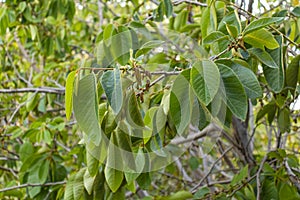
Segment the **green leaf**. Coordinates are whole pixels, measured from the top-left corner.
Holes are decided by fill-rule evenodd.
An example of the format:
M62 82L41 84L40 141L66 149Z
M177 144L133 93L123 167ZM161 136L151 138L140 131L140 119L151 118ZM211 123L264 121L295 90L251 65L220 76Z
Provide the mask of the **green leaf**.
M65 109L67 121L68 119L69 121L72 113L73 99L74 80L75 79L76 71L73 71L69 73L67 79L66 78L65 95Z
M122 107L123 101L123 97L122 84L120 78L120 71L117 67L116 69L108 71L103 74L101 78L101 84L107 97L109 103L111 107L115 114L116 115L119 113Z
M136 171L135 160L132 150L132 144L131 139L129 136L129 131L124 121L120 121L118 126L116 130L116 137L118 148L116 149L120 152L118 153L120 160L119 158L119 162L122 162L124 166L122 167L126 170L130 170Z
M243 37L244 42L245 42L253 46L261 49L264 50L264 46L269 49L274 49L279 47L279 45L272 34L268 31L264 29L259 29Z
M226 39L229 40L229 37L223 33L219 31L214 31L212 32L203 39L203 44L205 44L203 45L208 44L219 41L220 40Z
M86 151L86 155L87 165L88 170L86 171L88 171L90 176L94 177L97 173L99 169L99 160L94 157L96 155L92 155L89 151ZM95 147L98 148L100 147Z
M74 174L72 175L71 175L66 185L65 191L64 194L64 200L74 200L73 189L73 183L75 178L75 174Z
M133 90L131 90L128 95L126 102L127 108L125 111L126 115L126 119L127 121L132 127L137 128L142 128L145 126L144 123L143 119L141 115L140 109L135 93Z
M246 118L248 107L247 101L247 97L243 86L239 79L232 69L222 64L218 64L219 69L221 76L222 79L220 89L223 96L223 98L226 104L232 113L239 118L243 120L247 119Z
M181 28L185 26L188 18L188 11L185 9L184 9L175 17L174 24L174 30L176 31L180 31L181 29Z
M120 163L120 157L117 144L118 142L117 143L116 133L114 132L112 132L109 145L108 150L107 160L104 172L106 181L110 189L114 192L116 192L121 185L124 177L123 174L123 172L116 169L123 165L124 164Z
M226 27L227 31L230 35L231 36L234 38L237 38L238 34L239 34L238 31L237 27L226 23Z
M84 188L84 182L83 177L86 170L86 168L81 168L79 172L76 173L73 183L72 188L73 186L73 192L74 200L79 200L83 196Z
M290 130L291 123L290 120L290 113L288 108L285 108L279 111L278 120L278 125L281 132L282 133L291 131Z
M201 102L206 105L208 105L212 100L216 94L218 90L220 81L220 74L218 69L216 65L212 62L207 60L208 61L203 61L195 63L192 68L191 73L191 78L190 82L194 92L198 98L200 102Z
M282 36L275 36L275 38L279 44L281 46L280 47L276 49L270 50L267 49L267 51L272 58L275 62L277 66L280 66L277 68L270 68L270 67L263 64L263 69L264 75L268 84L273 91L277 93L279 93L282 89L284 85L284 75L283 52L283 47L282 43L283 39Z
M172 16L173 12L173 6L171 0L164 0L165 11L165 15L168 17Z
M38 30L36 26L34 25L29 25L30 29L31 36L32 40L36 40L35 39L38 33Z
M269 17L265 18L261 18L251 22L248 26L247 25L243 32L244 36L250 33L255 31L256 30L263 28L276 22L279 22L284 20L284 18L282 17Z
M73 104L75 117L79 126L88 137L88 141L92 141L97 147L101 140L101 130L100 126L98 122L98 100L96 86L96 82L95 75L92 73L81 79L78 83L78 89L77 93L78 94L74 93L73 98Z
M168 197L164 198L166 200L184 200L193 198L193 194L192 196L191 192L185 191L179 191L174 194Z
M110 49L114 59L114 61L116 61L121 65L123 66L126 65L130 57L130 50L132 47L132 42L131 33L127 27L123 26L119 26L118 28L118 32L114 34L111 38L111 44Z
M113 168L106 166L105 169L105 175L106 181L110 189L114 192L116 192L119 188L120 187L124 177L122 172Z
M229 61L230 60L219 60L221 61L217 61L217 63L222 63L230 67L235 73L238 77L244 87L246 93L248 97L249 98L254 99L262 97L262 91L259 83L257 79L255 74L249 69L237 63Z
M210 191L208 187L204 187L200 188L194 195L194 199L195 197L196 199L204 197L206 194L210 193Z
M191 110L192 106L191 101L191 91L189 82L189 78L190 70L185 70L179 75L178 75L173 84L172 89L170 95L170 101L169 105L170 105L169 111L172 118L176 127L178 135L179 134L183 134L185 130L188 126L190 122L191 118Z
M104 43L106 46L110 46L111 44L111 40L112 40L111 38L112 36L115 31L114 25L112 24L108 24L103 31L103 39Z
M262 50L262 49L257 48L254 48L247 50L253 55L262 63L271 68L279 68L279 66L277 64L269 54L268 52Z
M243 180L248 176L248 165L247 165L241 169L239 173L234 176L230 184L232 185L236 185L236 184L241 182Z
M42 163L39 168L38 174L40 183L45 183L47 179L49 171L49 167L50 161L45 159Z
M158 40L154 40L152 41L146 42L146 43L142 45L140 49L136 52L135 57L136 58L137 58L142 55L144 55L150 51L150 50L161 46L164 42L165 41Z
M90 175L89 170L86 170L83 178L84 186L89 195L91 195L93 188L94 181L95 179L95 175L94 177Z
M286 83L290 90L294 91L297 85L297 83L298 79L300 83L300 72L299 68L300 64L300 55L296 55L298 56L294 57L290 64L289 64L287 69L286 72Z
M208 30L209 32L210 22L210 10L207 6L206 9L205 7L201 18L201 29L202 37L205 38L208 34L209 33Z

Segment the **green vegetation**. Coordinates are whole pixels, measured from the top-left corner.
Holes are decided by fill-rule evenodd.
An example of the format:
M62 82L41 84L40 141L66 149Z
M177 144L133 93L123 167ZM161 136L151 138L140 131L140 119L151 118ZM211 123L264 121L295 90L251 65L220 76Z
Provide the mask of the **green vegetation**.
M182 199L276 199L300 199L299 130L299 112L296 108L300 90L300 6L298 0L265 1L259 2L255 1L213 0L153 0L149 1L135 0L131 1L77 0L22 1L4 0L0 4L0 199L117 199L159 199L163 200Z

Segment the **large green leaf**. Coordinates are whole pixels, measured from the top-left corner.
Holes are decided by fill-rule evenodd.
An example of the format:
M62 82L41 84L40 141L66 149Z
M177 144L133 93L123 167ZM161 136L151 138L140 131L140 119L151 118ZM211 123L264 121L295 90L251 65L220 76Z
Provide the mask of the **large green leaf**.
M92 154L88 151L86 151L86 155L87 165L88 170L87 170L92 177L96 175L98 171L99 167L99 160L94 157L96 155L90 155ZM99 146L98 148L100 148Z
M123 66L126 65L130 57L130 50L132 47L132 42L131 33L127 27L123 26L119 26L117 32L111 38L111 52L115 60L116 61Z
M257 48L254 48L247 50L253 55L262 63L271 68L278 68L279 66L277 64L270 55L269 53L261 49Z
M243 37L243 39L246 43L250 44L254 47L260 48L260 49L264 50L264 46L265 47L269 49L274 49L279 47L279 45L272 34L268 31L264 29L260 29L250 33Z
M96 87L96 83L95 74L91 73L80 80L77 84L77 92L74 93L73 97L73 101L74 113L78 124L83 131L88 136L88 140L93 142L96 146L99 145L101 138L101 130L100 126L98 122L98 100Z
M246 27L243 32L244 36L250 33L255 31L256 30L263 28L276 22L282 21L285 19L282 17L269 17L265 18L261 18L256 20L252 22L247 26Z
M191 70L191 78L190 82L194 92L200 101L206 105L208 105L212 100L216 94L218 90L219 87L220 77L219 71L217 67L213 62L207 60L205 61L198 62L194 64Z
M299 70L300 62L300 55L297 55L291 62L288 66L287 70L286 71L286 83L290 90L295 90L297 83L298 80L300 83L300 68Z
M111 38L112 36L115 31L114 25L112 24L108 24L103 31L103 40L105 45L110 46L111 44Z
M225 64L226 66L230 66L230 67L235 73L238 77L244 87L246 93L248 97L249 98L253 99L262 97L262 91L259 83L257 79L255 74L249 69L237 63L233 62L229 60L221 60L216 62L223 64Z
M86 170L86 168L81 168L79 172L76 173L75 178L73 182L72 188L73 186L73 192L74 200L79 200L83 196L84 188L84 182L83 177Z
M91 195L92 191L95 178L95 175L94 177L90 175L89 170L86 170L84 175L83 180L84 186L85 188L89 195L90 193Z
M243 86L238 77L234 72L234 71L225 65L221 64L217 64L221 75L222 80L221 83L220 90L222 93L225 102L232 113L239 118L243 120L247 119L246 118L248 106L247 101L247 97Z
M120 79L120 72L118 68L116 68L116 69L108 71L103 74L101 78L101 84L103 88L109 103L111 107L115 114L118 114L120 111L122 107L123 102L123 98L122 83Z
M283 38L280 36L275 36L275 38L280 46L279 48L272 50L266 50L275 62L278 67L279 68L270 68L270 67L263 64L263 69L264 75L269 86L274 92L279 93L282 89L284 85L284 74L283 55L283 48L282 44Z
M116 155L120 152L116 150L118 149L117 145L116 147L117 141L115 134L117 133L113 132L111 135L109 148L108 149L107 164L106 164L104 172L106 181L110 189L114 192L116 192L121 185L122 182L124 177L123 174L123 172L116 169L116 167L120 166L120 160L118 159L120 155Z
M170 101L169 106L170 104L169 112L173 120L177 130L177 133L180 134L184 133L185 130L189 124L191 119L191 110L192 106L191 101L191 90L189 82L190 77L190 70L185 70L179 75L178 75L173 84L172 89L170 95Z
M71 116L72 112L72 108L73 104L72 100L73 96L74 81L76 73L76 71L73 71L69 73L67 79L66 78L65 95L65 106L66 116L67 120L69 120Z

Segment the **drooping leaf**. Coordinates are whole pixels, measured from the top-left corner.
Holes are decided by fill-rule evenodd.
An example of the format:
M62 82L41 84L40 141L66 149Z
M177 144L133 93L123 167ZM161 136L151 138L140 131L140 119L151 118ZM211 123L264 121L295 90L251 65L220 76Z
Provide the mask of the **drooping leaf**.
M120 160L117 158L121 155L117 155L118 151L116 151L117 146L116 145L117 143L115 133L112 133L111 135L110 142L108 150L107 162L105 168L104 172L106 181L110 189L114 192L116 192L119 188L120 187L124 177L123 172L115 168L121 167L120 166Z
M144 122L140 112L139 106L134 90L130 91L127 97L126 101L127 109L125 110L126 114L126 119L130 125L134 127L139 129L144 127Z
M247 25L243 32L244 36L250 33L255 31L256 30L263 28L276 22L279 22L284 20L284 18L282 17L268 17L264 18L261 18L251 22L248 26Z
M171 115L178 133L178 134L182 134L185 130L190 122L191 116L191 107L192 109L191 100L191 90L189 82L190 77L190 70L185 70L176 78L173 84L172 89L170 95L170 101L169 105L170 105L169 111Z
M259 83L257 79L255 74L249 69L237 63L233 62L229 60L219 60L221 61L217 61L217 63L222 63L230 67L235 73L238 77L244 87L246 93L248 97L249 98L253 99L262 97L262 91Z
M282 89L284 85L284 74L283 55L283 47L282 43L283 39L282 36L275 36L275 38L280 46L281 47L271 50L266 50L272 58L278 67L279 68L270 68L270 67L263 64L263 72L267 82L269 86L274 92L279 93Z
M208 105L212 100L216 94L218 90L220 81L220 76L219 71L217 67L213 62L209 61L202 61L194 64L191 70L191 78L190 82L194 92L200 101L206 105Z
M93 142L96 146L100 144L101 138L101 130L100 126L98 122L98 100L96 86L96 82L95 75L92 73L79 80L77 88L78 88L77 95L75 92L73 95L73 104L75 117L80 127L83 131L88 136L88 140Z
M253 49L249 49L249 52L253 55L261 62L267 66L271 68L279 68L279 66L277 64L269 54L269 53L261 49L257 48L251 48Z
M288 66L287 70L286 71L286 83L290 90L291 89L293 91L295 90L297 83L297 81L300 82L300 68L299 70L300 64L300 55L297 55L291 62Z
M73 183L73 192L74 200L79 200L83 196L84 188L84 182L83 177L86 170L86 168L82 168L81 170L80 168L80 171L76 173Z
M103 88L109 103L111 107L115 114L116 115L119 113L122 107L123 102L123 98L122 83L120 79L120 72L118 68L116 68L116 69L108 71L103 74L101 78L101 84Z
M93 177L97 174L99 167L99 160L94 157L96 155L91 155L91 154L88 150L86 153L87 166L88 170L86 171L88 171L90 176ZM99 146L98 148L100 148Z
M87 171L86 169L84 176L83 175L83 180L84 186L89 195L91 195L93 189L93 185L94 183L95 177L91 176L88 169Z
M114 24L108 24L103 31L103 40L105 44L105 45L110 46L111 44L111 38L115 30L114 26L112 25Z
M115 61L116 61L121 65L123 66L126 65L130 57L130 50L132 47L132 42L131 33L127 27L123 26L119 26L117 32L111 38L111 47L110 45L111 52Z
M172 15L173 11L173 6L171 0L164 0L165 11L165 15L168 17L170 17Z
M265 29L260 29L250 33L243 37L244 42L245 42L252 45L254 47L264 50L264 46L265 47L269 49L274 49L279 47L279 45L272 34L268 31Z
M287 132L291 131L290 130L290 123L291 125L290 118L290 114L289 109L285 108L279 111L278 120L278 124L279 128L282 133Z
M74 81L76 73L76 72L77 71L73 71L69 73L67 79L66 78L65 95L65 106L66 116L67 120L69 120L71 116L72 112L73 101L72 97L73 98Z
M221 64L217 64L221 75L222 81L221 80L220 90L223 96L225 102L228 107L233 114L244 121L246 118L248 107L247 101L247 97L243 86L238 77L234 72L234 71L225 65Z

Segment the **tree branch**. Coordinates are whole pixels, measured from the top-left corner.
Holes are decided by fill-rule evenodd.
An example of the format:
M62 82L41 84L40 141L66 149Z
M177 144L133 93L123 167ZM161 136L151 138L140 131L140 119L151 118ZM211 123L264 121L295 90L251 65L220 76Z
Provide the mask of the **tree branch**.
M65 93L65 89L63 88L44 87L41 87L37 88L25 88L9 89L0 89L0 93L26 93L30 92L43 93L62 94L63 94Z
M31 187L46 186L51 186L62 185L66 184L66 181L62 181L58 182L51 182L42 184L40 183L28 183L16 186L14 186L6 188L0 189L0 193L8 191L22 188Z

